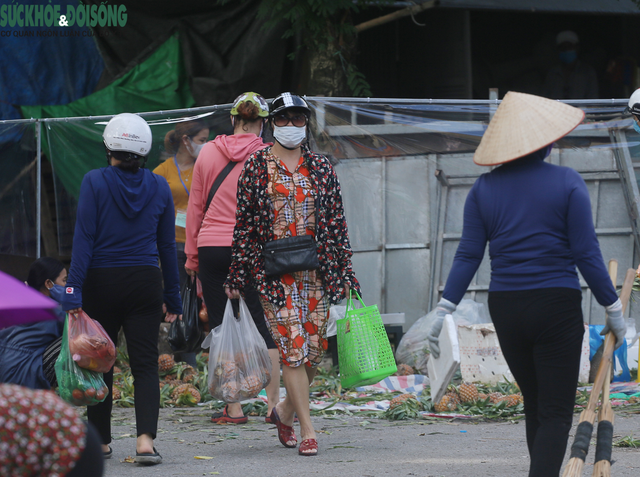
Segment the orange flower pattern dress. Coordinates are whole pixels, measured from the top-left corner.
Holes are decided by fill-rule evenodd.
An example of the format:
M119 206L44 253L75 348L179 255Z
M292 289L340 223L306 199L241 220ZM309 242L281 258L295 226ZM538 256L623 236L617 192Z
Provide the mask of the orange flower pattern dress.
M261 295L261 302L270 326L271 333L282 355L283 364L295 367L305 364L311 367L319 365L327 348L326 330L328 319L329 303L324 291L322 281L316 270L307 270L283 275L280 280L285 294L285 306L279 307L270 302L266 296ZM291 173L280 159L269 153L267 157L267 168L268 174L267 193L273 207L273 240L306 234L315 236L316 226L315 213L315 200L316 190L309 176L309 171L301 157L295 170Z

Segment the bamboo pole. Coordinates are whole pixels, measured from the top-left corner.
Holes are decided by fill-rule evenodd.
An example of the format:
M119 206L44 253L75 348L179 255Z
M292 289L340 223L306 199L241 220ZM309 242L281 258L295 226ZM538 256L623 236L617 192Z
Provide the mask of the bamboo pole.
M593 430L593 426L596 417L595 410L603 384L610 368L611 359L615 340L611 332L606 336L603 355L591 392L587 407L581 412L579 422L571 449L571 457L561 477L581 477ZM616 260L609 260L609 274L615 289L617 279L617 268L618 264Z
M598 418L599 423L598 428L595 463L592 477L611 477L611 460L614 414L609 397L610 389L609 384L611 371L611 367L609 364L606 378L603 389L602 401ZM636 273L634 269L628 269L623 286L620 297L623 309L623 314L627 307Z

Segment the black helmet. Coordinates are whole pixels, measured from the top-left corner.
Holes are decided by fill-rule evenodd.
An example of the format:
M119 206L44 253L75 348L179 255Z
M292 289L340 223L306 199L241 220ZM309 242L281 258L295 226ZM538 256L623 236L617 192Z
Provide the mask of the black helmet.
M310 110L305 100L299 96L286 91L277 96L272 102L270 108L270 115L271 117L287 109L296 108L304 110L305 114L308 116L310 115Z

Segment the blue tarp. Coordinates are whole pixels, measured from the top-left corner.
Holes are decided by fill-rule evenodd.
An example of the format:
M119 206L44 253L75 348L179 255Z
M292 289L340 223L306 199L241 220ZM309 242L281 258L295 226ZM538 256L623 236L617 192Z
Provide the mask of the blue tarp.
M28 105L53 105L66 104L93 93L104 68L104 63L99 53L89 28L76 26L66 28L14 26L7 25L1 29L4 35L0 39L0 119L20 119L21 115L17 106ZM60 6L60 11L66 11L66 5L78 5L76 0L54 0L55 4ZM10 137L0 135L0 148L3 143L16 141L20 137ZM0 0L0 6L12 4L9 0Z

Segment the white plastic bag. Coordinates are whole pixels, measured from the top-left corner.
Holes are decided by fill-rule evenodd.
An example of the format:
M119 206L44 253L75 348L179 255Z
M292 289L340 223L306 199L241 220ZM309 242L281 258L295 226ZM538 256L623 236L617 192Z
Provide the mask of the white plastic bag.
M396 351L395 355L397 363L404 363L415 368L424 375L428 375L427 365L430 353L428 345L427 336L435 316L435 310L433 310L426 315L418 319L404 335ZM482 304L470 299L465 299L460 302L452 316L456 325L469 325L485 323L490 323L490 318L486 307Z
M330 307L327 329L327 337L336 336L337 334L337 320L345 318L346 310L346 306L335 305Z
M259 332L243 299L241 297L239 309L239 318L235 318L231 301L227 301L222 324L214 329L203 343L203 347L209 344L209 391L214 398L227 402L238 402L255 397L270 381L271 362L266 344Z

